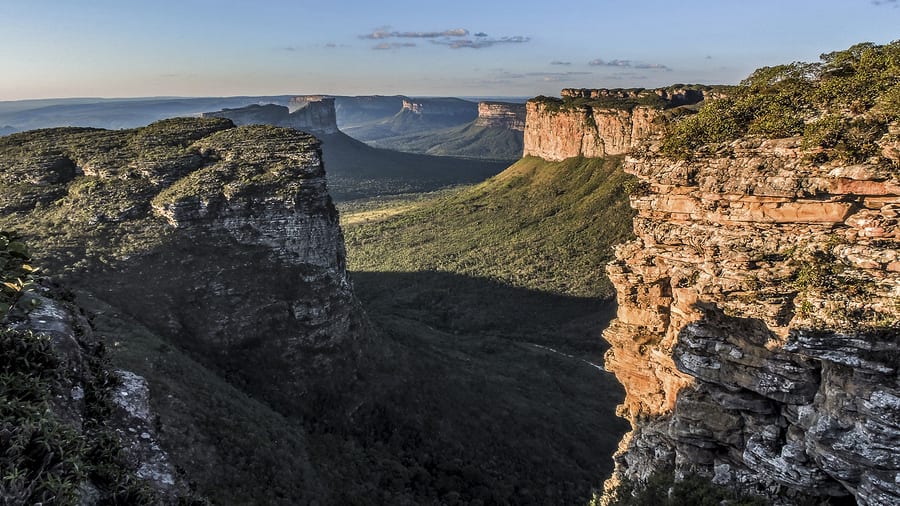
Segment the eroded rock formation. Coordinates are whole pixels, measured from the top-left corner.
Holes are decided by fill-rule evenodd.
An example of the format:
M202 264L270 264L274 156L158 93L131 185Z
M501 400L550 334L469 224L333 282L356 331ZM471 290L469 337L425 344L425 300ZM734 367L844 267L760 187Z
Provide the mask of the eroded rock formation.
M478 117L475 121L475 126L490 127L497 127L511 130L524 131L525 127L526 111L524 104L520 104L497 102L479 102L478 107Z
M213 118L228 118L238 126L253 125L271 125L297 129L319 135L324 134L333 134L338 132L334 98L315 95L292 97L288 107L274 104L252 105L240 108L226 109L219 111L202 113L200 117Z
M674 469L676 473L699 472L719 483L766 495L777 502L792 504L804 498L852 496L861 504L886 505L900 503L900 305L900 175L890 163L878 165L813 164L796 139L737 141L715 153L698 154L689 162L640 155L629 159L625 170L638 176L643 184L632 193L636 239L619 247L608 272L618 292L618 317L603 334L611 346L605 366L625 385L627 397L619 412L631 421L633 429L616 456L617 476L640 480L659 470Z
M79 288L98 295L231 380L289 413L304 409L307 396L337 391L352 378L362 336L345 267L345 254L338 216L327 190L319 141L301 131L267 126L235 127L229 120L184 118L158 122L142 129L117 131L59 129L15 134L0 146L4 189L0 196L4 219L0 226L23 228L40 262Z

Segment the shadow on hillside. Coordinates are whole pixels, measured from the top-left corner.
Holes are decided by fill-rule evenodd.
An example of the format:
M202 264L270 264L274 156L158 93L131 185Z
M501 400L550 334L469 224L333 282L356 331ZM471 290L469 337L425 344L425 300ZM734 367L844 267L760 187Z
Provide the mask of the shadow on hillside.
M478 332L507 337L514 340L551 346L556 345L570 353L600 358L609 346L599 335L615 315L615 301L593 298L568 296L515 287L489 279L436 271L406 272L357 272L351 273L356 295L363 303L372 317L388 314L416 320L451 334Z
M489 280L436 272L353 272L352 277L357 294L380 336L380 345L390 358L382 361L364 377L368 399L353 415L354 438L377 462L376 469L403 469L401 484L380 501L403 500L495 504L585 504L612 470L612 456L628 424L614 415L615 407L625 395L613 376L583 361L583 356L597 362L605 346L599 335L613 314L614 306L610 301L560 296L512 287ZM373 467L359 466L354 482L373 483ZM358 491L347 491L348 499Z

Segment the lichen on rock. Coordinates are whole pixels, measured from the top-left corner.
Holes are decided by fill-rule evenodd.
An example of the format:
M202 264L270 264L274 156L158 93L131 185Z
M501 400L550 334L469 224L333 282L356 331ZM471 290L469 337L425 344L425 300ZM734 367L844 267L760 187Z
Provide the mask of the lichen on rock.
M605 365L626 387L626 399L619 412L632 421L633 431L616 458L617 476L639 481L662 469L707 475L719 483L762 494L777 502L853 495L860 504L892 504L900 500L900 412L897 365L900 361L900 276L893 264L900 242L896 209L900 202L900 174L889 163L845 165L837 161L813 163L798 138L767 141L742 138L717 153L697 153L688 161L646 155L630 157L625 168L646 183L648 191L633 196L635 240L619 247L608 271L618 293L618 317L603 334L611 346Z

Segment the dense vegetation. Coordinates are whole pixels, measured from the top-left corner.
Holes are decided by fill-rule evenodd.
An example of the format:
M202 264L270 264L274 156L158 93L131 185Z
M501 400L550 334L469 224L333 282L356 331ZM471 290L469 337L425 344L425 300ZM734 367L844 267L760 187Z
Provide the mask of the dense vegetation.
M159 500L153 491L135 476L133 463L129 463L110 420L112 409L111 394L117 382L102 343L82 341L64 353L58 350L50 336L10 327L8 318L20 318L22 312L37 306L38 300L27 291L34 288L36 270L26 263L29 259L27 248L11 234L3 232L0 236L0 283L4 284L3 307L0 316L0 504L77 504L81 498L90 497L99 504L155 504ZM82 408L71 397L74 388L81 393Z
M572 159L553 163L530 157L518 162L502 173L477 186L444 195L424 206L392 201L388 206L408 206L406 211L386 219L376 218L366 224L363 216L372 209L343 207L344 219L356 222L344 228L349 264L353 270L406 272L413 271L443 271L492 279L513 286L569 295L611 297L613 292L603 267L612 256L612 246L631 237L631 212L625 187L633 178L620 171L621 158L595 159Z
M833 159L849 162L861 162L879 154L877 142L888 130L889 125L900 117L900 40L884 45L861 43L844 50L823 54L819 63L798 62L758 69L723 98L709 101L695 115L687 116L675 123L662 148L664 154L675 157L686 158L703 145L728 142L746 135L755 135L767 138L802 136L805 148L819 151L815 156L815 161L822 162Z
M581 109L585 108L616 109L631 110L636 107L643 106L664 109L684 105L676 101L665 100L655 89L634 88L606 90L606 95L590 97L565 97L561 98L544 96L536 97L530 100L540 103L552 111ZM727 87L692 84L676 84L660 89L670 93L679 92L696 92L700 93L727 89Z
M621 483L605 504L612 506L680 506L684 505L701 506L767 506L768 502L761 498L741 493L712 483L708 478L693 474L676 481L672 472L657 472L646 480L638 483L629 482ZM595 499L590 506L600 506L600 499Z

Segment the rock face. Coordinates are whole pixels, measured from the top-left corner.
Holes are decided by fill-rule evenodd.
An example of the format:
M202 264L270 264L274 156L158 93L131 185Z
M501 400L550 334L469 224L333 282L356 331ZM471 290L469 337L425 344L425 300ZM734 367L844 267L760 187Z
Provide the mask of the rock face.
M71 284L116 302L117 307L245 388L289 412L301 409L308 395L318 395L317 384L333 392L353 376L361 335L345 267L345 254L338 216L327 191L319 141L297 130L264 126L235 127L227 119L182 119L163 121L141 129L118 131L57 129L14 135L1 147L4 177L19 184L18 199L4 199L4 225L27 223L28 242L37 245L39 262L69 277ZM49 209L41 203L51 197L55 203Z
M479 102L478 107L478 117L475 121L475 125L485 127L497 127L510 130L525 131L526 110L524 104L520 104L497 102Z
M624 154L652 135L662 133L662 128L653 123L658 115L657 109L647 107L638 107L632 110L612 109L594 109L588 106L579 106L566 110L556 110L550 105L530 100L527 104L527 118L524 136L524 156L538 156L549 161L560 161L568 158L582 156L592 158Z
M440 116L446 121L454 121L462 123L474 120L477 116L477 106L475 103L459 99L451 98L422 98L416 99L408 98L404 98L402 102L401 113L407 112L415 115L426 116Z
M662 88L654 90L632 89L619 90L597 89L563 89L561 93L562 99L540 97L528 101L526 105L526 124L524 134L524 156L535 156L551 161L560 161L568 158L582 156L590 158L624 154L665 133L665 123L662 110L697 103L714 92L710 89Z
M290 99L289 108L274 104L254 105L233 109L224 109L220 111L202 113L200 117L213 118L228 118L238 126L251 125L270 125L286 127L318 134L333 134L338 132L335 109L335 99L322 96L299 96Z
M629 158L625 170L640 177L643 185L632 193L636 239L619 247L608 272L618 292L618 317L603 334L611 346L605 366L625 385L627 397L619 412L631 421L633 429L616 456L617 476L640 480L661 469L706 474L719 483L766 495L778 503L793 504L805 498L853 496L859 504L887 505L900 503L900 305L900 174L889 165L812 165L795 138L769 141L740 140L714 154L699 154L689 162L647 157Z
M47 416L58 420L67 430L88 442L104 437L121 450L110 463L108 454L82 454L81 466L113 465L119 469L121 480L136 478L151 490L154 502L161 504L177 504L188 496L186 484L176 479L176 472L165 449L161 448L154 420L156 415L150 408L150 395L145 378L128 371L108 370L99 341L94 335L90 324L77 306L61 300L64 296L58 288L51 286L38 286L33 290L25 293L2 323L3 331L27 332L25 339L48 339L57 361L56 381ZM79 505L103 504L111 500L110 488L124 487L122 483L104 483L85 474L80 484L78 495ZM67 463L66 459L78 459L75 455L50 455L44 457L57 468L49 472L60 473ZM24 503L26 496L15 498L14 487L4 488L4 499ZM35 360L30 366L35 377L41 377L41 368L48 364ZM39 474L28 478L32 488L43 477ZM50 434L47 449L56 444Z

